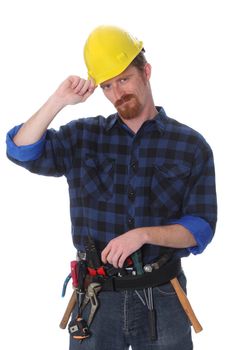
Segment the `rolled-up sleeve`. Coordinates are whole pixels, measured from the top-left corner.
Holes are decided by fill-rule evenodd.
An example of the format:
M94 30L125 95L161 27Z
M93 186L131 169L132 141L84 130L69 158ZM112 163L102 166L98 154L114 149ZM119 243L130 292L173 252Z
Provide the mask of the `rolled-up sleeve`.
M61 126L59 130L49 129L46 131L40 140L33 144L24 146L18 146L14 143L13 139L20 128L21 125L15 127L8 132L6 141L7 145L7 157L16 164L23 167L33 173L41 175L59 177L65 175L70 171L72 164L72 159L73 145L77 139L77 133L76 122L71 122L64 126Z
M18 146L14 143L13 139L23 124L16 126L10 130L7 134L6 140L7 148L7 155L10 157L19 161L30 161L38 159L41 155L43 151L45 141L46 133L44 133L44 134L40 140L35 143L28 145L22 146Z
M197 243L196 247L188 248L188 251L194 254L202 253L207 246L211 241L214 235L217 221L217 202L215 180L215 172L213 154L211 148L202 137L196 147L196 151L194 155L191 171L183 201L182 210L182 217L170 220L169 219L169 224L180 224L189 230L193 235Z
M197 245L193 247L187 249L190 253L194 254L194 255L202 253L207 246L211 241L213 237L213 230L210 225L207 221L200 217L188 215L186 215L176 220L172 220L168 223L173 224L177 224L181 225L190 231L191 233L194 237L197 243Z

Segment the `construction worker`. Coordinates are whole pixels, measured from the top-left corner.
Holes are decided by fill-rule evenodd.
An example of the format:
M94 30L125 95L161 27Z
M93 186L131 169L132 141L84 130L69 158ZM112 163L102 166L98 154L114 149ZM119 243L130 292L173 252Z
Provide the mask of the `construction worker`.
M151 68L145 57L143 43L123 29L113 26L99 26L93 30L87 39L84 49L84 57L88 72L88 80L77 76L69 76L29 120L10 130L7 136L7 154L10 160L34 173L55 177L64 176L68 179L73 242L78 252L85 252L85 238L91 237L104 266L111 266L118 271L127 270L126 287L118 288L117 282L125 279L118 272L115 287L105 288L98 295L100 305L90 328L92 334L81 343L70 334L70 350L101 350L144 349L188 350L193 349L190 323L170 282L172 275L170 266L166 271L167 279L163 268L156 270L157 278L149 279L149 270L167 248L174 251L169 261L182 287L186 292L186 279L180 264L180 259L191 254L200 254L212 240L216 223L216 199L214 165L212 151L205 139L196 131L167 116L163 107L155 106L150 84ZM57 131L48 127L56 116L65 106L85 102L94 92L98 85L117 111L106 118L102 116L83 118L69 122ZM126 259L138 252L138 263L142 269L125 267ZM154 315L148 323L148 305L152 305ZM78 313L76 304L72 318ZM88 308L82 316L87 317Z

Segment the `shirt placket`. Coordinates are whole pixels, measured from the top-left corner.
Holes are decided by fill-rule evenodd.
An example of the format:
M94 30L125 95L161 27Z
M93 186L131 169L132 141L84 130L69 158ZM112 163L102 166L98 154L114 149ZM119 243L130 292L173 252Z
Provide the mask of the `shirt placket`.
M128 199L128 203L126 220L126 224L129 230L131 230L135 228L135 220L136 222L135 213L135 208L137 192L137 178L139 163L139 139L136 134L133 139L129 160L128 169L127 195Z

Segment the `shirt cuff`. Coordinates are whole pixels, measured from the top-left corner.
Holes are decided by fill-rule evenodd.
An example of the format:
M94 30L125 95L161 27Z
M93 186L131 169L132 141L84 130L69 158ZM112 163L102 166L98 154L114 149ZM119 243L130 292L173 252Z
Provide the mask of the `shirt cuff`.
M43 151L45 141L46 133L46 131L40 140L30 145L21 146L17 146L13 141L14 136L15 136L23 124L16 126L10 130L7 134L6 140L7 148L7 155L19 161L30 161L35 160L39 158Z
M206 247L211 241L213 237L213 231L209 223L204 219L200 217L196 216L188 215L186 215L176 220L169 220L169 224L179 224L183 226L191 232L195 239L197 243L197 245L186 249L194 255L202 253Z

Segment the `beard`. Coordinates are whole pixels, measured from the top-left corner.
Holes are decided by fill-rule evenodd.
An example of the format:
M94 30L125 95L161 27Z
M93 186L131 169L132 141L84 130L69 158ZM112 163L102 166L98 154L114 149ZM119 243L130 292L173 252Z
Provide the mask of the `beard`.
M118 112L121 117L126 120L130 120L136 118L139 114L141 110L142 106L138 99L136 95L132 94L124 94L120 99L116 101L114 105Z

